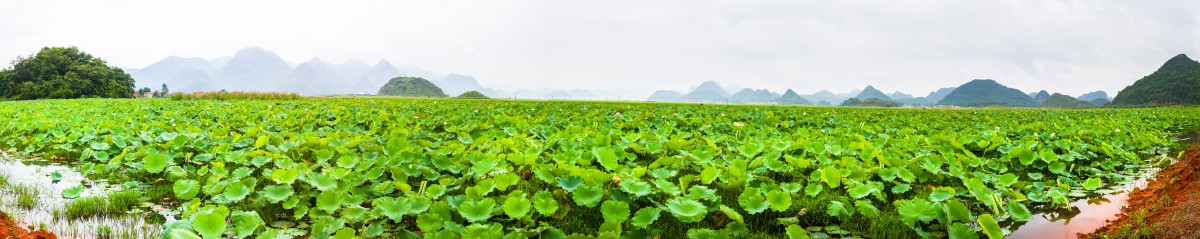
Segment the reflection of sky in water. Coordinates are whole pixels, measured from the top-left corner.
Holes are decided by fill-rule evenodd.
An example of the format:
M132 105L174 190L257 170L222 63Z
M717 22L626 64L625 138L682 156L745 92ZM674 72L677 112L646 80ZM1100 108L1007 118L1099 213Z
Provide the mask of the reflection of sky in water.
M161 226L151 224L143 230L142 226L147 225L141 217L122 216L117 218L103 216L71 220L54 217L54 211L62 209L70 200L60 197L65 189L82 184L86 187L79 197L102 195L115 190L120 190L120 185L110 185L104 180L86 180L79 172L62 165L53 164L43 161L23 161L6 156L0 158L0 173L8 176L8 184L13 185L18 184L28 186L38 191L38 205L28 209L17 206L16 202L17 194L11 190L0 190L0 198L9 199L0 203L0 210L5 212L23 225L34 225L45 224L47 230L55 233L61 238L93 238L97 229L101 225L107 225L118 233L122 230L136 230L141 235L147 237L156 237L160 234ZM58 172L63 176L61 181L53 181L50 175L54 172Z
M1023 223L1008 221L1001 224L1008 224L1007 229L1019 228L1005 238L1061 238L1074 239L1078 237L1076 233L1090 233L1101 227L1105 226L1109 220L1114 220L1121 212L1121 208L1125 206L1128 198L1128 193L1135 188L1147 185L1146 179L1155 173L1158 169L1146 169L1136 175L1140 180L1123 185L1116 185L1113 193L1100 196L1094 196L1074 201L1067 207L1052 207L1047 204L1031 205L1030 210L1035 213L1032 220Z

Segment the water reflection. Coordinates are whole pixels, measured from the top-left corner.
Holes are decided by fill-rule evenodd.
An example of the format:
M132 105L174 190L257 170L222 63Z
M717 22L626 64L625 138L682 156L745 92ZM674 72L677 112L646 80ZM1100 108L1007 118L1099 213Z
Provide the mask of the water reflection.
M1089 233L1106 225L1109 220L1115 220L1121 212L1121 208L1127 204L1128 194L1133 189L1147 185L1147 179L1158 170L1152 168L1143 170L1136 175L1139 180L1118 186L1109 190L1098 190L1109 194L1093 194L1081 199L1076 200L1064 207L1043 203L1031 205L1030 210L1036 213L1032 220L1025 222L1018 222L1011 220L1002 221L1000 225L1014 232L1005 238L1061 238L1074 239L1078 237L1076 233Z

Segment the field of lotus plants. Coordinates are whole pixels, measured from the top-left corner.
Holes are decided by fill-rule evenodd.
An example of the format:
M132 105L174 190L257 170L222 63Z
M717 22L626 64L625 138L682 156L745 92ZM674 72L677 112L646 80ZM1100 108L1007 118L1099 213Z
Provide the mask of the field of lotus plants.
M1031 209L1062 205L1113 185L1129 182L1131 173L1149 165L1148 158L1173 145L1173 132L1200 124L1200 108L1054 110L1046 109L896 109L631 103L370 98L306 98L289 100L237 100L101 99L1 102L0 143L4 151L60 160L92 179L103 179L145 196L139 199L180 212L160 223L169 238L779 238L865 237L870 238L1000 238L1032 215ZM63 197L74 198L87 186L81 184L63 192Z

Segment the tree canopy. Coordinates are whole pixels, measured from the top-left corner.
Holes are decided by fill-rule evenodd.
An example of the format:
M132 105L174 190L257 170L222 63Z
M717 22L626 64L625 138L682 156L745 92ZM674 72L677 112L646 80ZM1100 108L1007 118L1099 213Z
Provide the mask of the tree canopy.
M877 107L896 107L900 106L898 103L891 101L878 98L868 98L864 100L860 100L857 98L852 98L847 100L840 104L840 106L854 106Z
M75 47L44 47L37 53L27 57L19 57L11 68L0 71L0 98L23 100L50 98L64 99L71 98L90 98L94 97L111 98L129 98L134 96L134 79L120 68L107 66L105 61L81 51Z
M392 79L387 83L381 87L378 93L380 95L400 96L409 97L420 97L443 98L448 97L439 87L424 78L416 77L397 77Z

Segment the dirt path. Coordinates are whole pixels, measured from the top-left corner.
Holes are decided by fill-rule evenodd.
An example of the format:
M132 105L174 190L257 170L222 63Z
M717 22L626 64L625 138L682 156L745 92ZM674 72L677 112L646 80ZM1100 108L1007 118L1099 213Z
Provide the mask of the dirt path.
M1131 192L1128 205L1122 209L1122 215L1115 221L1091 234L1085 235L1084 238L1200 238L1200 144L1188 149L1183 157L1178 162L1159 172L1147 186Z
M0 239L57 239L57 236L51 233L41 230L30 232L13 221L11 217L3 212L0 212Z

